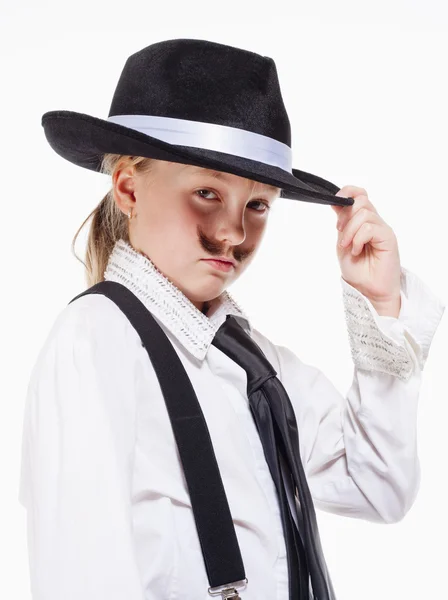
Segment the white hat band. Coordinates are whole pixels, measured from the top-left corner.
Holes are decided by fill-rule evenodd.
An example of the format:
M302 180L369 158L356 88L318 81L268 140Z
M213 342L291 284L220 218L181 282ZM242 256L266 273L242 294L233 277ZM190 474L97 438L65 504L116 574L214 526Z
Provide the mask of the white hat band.
M292 173L292 151L288 145L263 135L238 128L216 124L166 117L146 115L115 115L108 117L108 121L130 128L174 145L188 146L222 152L250 159L281 168L289 173Z

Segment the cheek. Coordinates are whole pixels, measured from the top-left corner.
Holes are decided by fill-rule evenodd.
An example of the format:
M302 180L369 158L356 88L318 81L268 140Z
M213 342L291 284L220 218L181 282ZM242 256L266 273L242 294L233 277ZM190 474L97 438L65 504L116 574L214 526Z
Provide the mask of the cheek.
M216 213L209 209L200 206L191 200L190 202L187 197L184 202L179 204L177 210L171 211L171 218L170 229L174 236L178 236L188 243L197 242L198 238L198 226L207 235L212 239L216 229L217 223L217 217Z
M180 238L191 238L196 236L197 225L201 223L201 217L196 210L195 212L187 207L183 207L170 213L168 225L170 229L171 234Z
M252 219L248 219L246 223L246 236L245 243L251 246L258 246L260 243L265 233L266 229L266 220L262 217L257 218L256 214Z
M176 246L177 248L182 247L186 248L197 236L196 230L198 223L200 223L200 216L195 213L195 211L173 206L173 208L161 210L156 212L152 219L151 229L162 243L167 244L171 247Z

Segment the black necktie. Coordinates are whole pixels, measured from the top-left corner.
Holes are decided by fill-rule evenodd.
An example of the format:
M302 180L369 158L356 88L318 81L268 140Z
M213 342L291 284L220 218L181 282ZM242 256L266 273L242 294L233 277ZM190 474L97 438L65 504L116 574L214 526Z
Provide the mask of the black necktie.
M276 372L260 348L231 315L227 315L226 321L222 324L216 333L212 343L244 369L247 374L247 394L252 415L256 424L268 466L277 490L286 545L289 577L289 600L336 600L332 584L323 555L312 497L307 482L300 456L298 431L294 410L289 397ZM286 492L287 486L298 494L300 506L293 502L298 529L293 519ZM309 580L313 591L309 591Z

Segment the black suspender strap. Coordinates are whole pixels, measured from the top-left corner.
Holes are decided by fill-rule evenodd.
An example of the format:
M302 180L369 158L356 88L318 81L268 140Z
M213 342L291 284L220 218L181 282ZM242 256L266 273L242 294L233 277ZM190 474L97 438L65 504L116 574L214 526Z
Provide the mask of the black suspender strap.
M134 293L121 283L110 281L101 281L73 298L70 303L86 294L104 294L119 307L136 330L153 365L163 393L186 480L194 517L210 587L208 591L211 596L221 595L222 599L239 600L238 588L244 588L247 583L241 554L232 518L208 428L196 394L184 367L168 337L150 312Z

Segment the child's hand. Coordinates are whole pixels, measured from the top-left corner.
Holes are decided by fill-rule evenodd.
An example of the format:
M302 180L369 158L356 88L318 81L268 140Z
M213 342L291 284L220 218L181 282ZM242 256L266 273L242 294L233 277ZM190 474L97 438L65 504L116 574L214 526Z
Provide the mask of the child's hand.
M337 253L343 279L358 290L371 301L378 314L398 317L401 305L400 288L400 260L397 240L393 230L379 215L375 208L368 198L366 190L359 187L347 185L340 189L335 196L354 197L354 205L342 207L331 205L338 215L337 224L338 230Z

